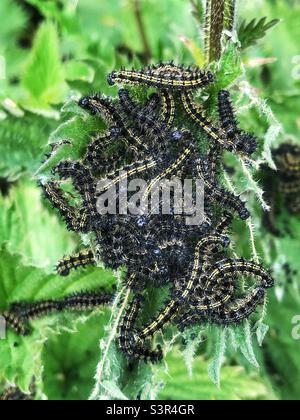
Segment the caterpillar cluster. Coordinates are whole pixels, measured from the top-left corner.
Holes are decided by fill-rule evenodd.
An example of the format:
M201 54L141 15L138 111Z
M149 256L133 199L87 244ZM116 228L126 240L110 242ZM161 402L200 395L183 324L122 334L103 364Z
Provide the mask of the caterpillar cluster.
M135 85L158 90L141 103L123 86L116 100L99 94L83 97L78 105L96 118L102 118L108 129L90 142L82 159L77 161L68 160L60 162L53 170L52 180L42 186L46 197L65 221L69 230L79 233L92 233L95 240L92 248L63 259L57 266L58 274L65 276L75 269L100 262L110 269L127 268L123 283L130 291L130 300L119 329L118 345L127 358L158 362L164 356L161 347L152 349L153 335L171 323L181 329L200 323L234 324L248 318L262 302L273 281L269 273L261 266L251 261L230 258L228 233L235 216L244 220L249 217L249 212L241 198L227 191L220 183L218 174L222 167L222 155L225 150L244 156L251 156L258 146L255 137L240 128L231 103L229 92L221 91L218 97L219 122L214 122L207 117L201 104L195 101L194 96L198 90L214 82L214 75L198 68L177 66L173 63L166 63L139 70L116 70L108 76L108 84ZM199 188L196 180L202 179L205 187L203 218L195 225L188 225L186 221L191 215L187 209L178 214L172 193L170 199L170 211L166 214L154 212L149 195L158 191L160 180L178 178L183 184L186 179L192 180L194 187L191 198L194 209ZM11 307L7 318L13 328L22 332L23 322L53 311L88 309L111 301L111 295L97 296L84 294L58 301L39 302L30 305L19 303ZM135 214L122 210L122 182L125 178L129 181L141 177L149 186L141 198L141 208L146 205L152 211ZM142 320L143 304L148 288L169 290L169 295L159 312L144 326ZM102 186L101 193L116 187L116 213L99 212L99 182ZM78 205L59 185L68 179L78 194ZM200 151L196 136L200 129L210 141L206 151ZM253 279L245 292L241 294L240 277ZM160 195L156 210L165 205ZM188 129L182 125L182 113L187 123ZM133 195L128 191L129 201Z

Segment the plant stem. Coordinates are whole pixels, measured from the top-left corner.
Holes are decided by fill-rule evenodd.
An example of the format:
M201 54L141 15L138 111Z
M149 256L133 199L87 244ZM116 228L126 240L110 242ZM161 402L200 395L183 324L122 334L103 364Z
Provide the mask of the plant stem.
M141 0L134 0L134 12L137 25L143 46L143 50L144 50L143 54L145 63L147 63L150 61L152 54L150 44L147 35L142 14L141 5Z
M234 26L235 16L235 0L206 0L206 11L205 34L205 44L207 64L220 59L222 51L222 35L225 30L232 31Z

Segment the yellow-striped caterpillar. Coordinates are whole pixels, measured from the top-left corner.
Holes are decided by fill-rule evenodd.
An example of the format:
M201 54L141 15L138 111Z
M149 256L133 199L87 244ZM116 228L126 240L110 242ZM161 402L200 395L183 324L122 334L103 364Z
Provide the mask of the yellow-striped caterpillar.
M167 90L167 89L174 90L190 90L202 88L213 82L214 80L212 73L203 71L199 68L191 69L193 68L183 68L170 63L147 68L144 70L130 70L122 69L119 71L114 71L108 75L108 82L111 86L116 84L141 85Z

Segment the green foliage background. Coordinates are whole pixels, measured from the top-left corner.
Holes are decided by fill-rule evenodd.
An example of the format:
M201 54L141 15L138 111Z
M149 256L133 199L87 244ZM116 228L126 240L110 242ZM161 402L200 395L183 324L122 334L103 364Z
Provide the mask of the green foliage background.
M91 290L115 282L115 273L98 268L76 273L64 280L56 276L54 268L58 259L81 246L79 239L68 232L57 216L42 199L36 183L36 172L47 174L48 164L40 168L44 153L49 151L49 144L64 138L72 138L73 146L64 146L51 162L51 166L63 156L79 156L93 131L101 129L101 123L84 115L74 104L74 100L83 94L98 91L112 95L117 92L106 84L106 74L120 65L141 65L151 52L151 62L173 59L177 62L204 65L204 44L200 29L203 22L203 6L201 0L142 0L141 7L148 45L142 42L134 11L134 0L1 0L0 5L0 239L0 312L17 299L35 300L60 297L82 289ZM165 368L140 366L125 383L122 365L114 348L109 351L111 365L101 386L101 395L112 398L134 398L138 388L141 398L247 400L300 399L300 342L292 338L292 319L300 313L299 272L300 219L283 216L281 222L286 228L285 238L275 238L265 230L262 224L262 211L257 203L263 200L259 185L263 174L254 172L251 177L239 162L228 157L228 163L237 169L231 181L238 191L246 191L254 216L255 246L265 264L273 269L277 287L271 294L266 317L254 328L246 323L242 328L225 331L214 328L195 331L192 341L188 331L184 344L173 336ZM241 1L238 9L239 45L235 36L227 45L220 63L212 65L218 76L218 84L210 92L212 99L218 89L232 85L241 109L239 116L244 126L256 132L265 141L261 156L272 166L269 147L289 138L299 141L300 117L298 109L300 97L300 3L292 0L252 0L248 2ZM96 368L103 354L98 345L108 335L109 309L80 317L69 315L51 317L34 322L34 335L23 339L9 331L6 340L0 340L0 388L14 384L28 393L34 376L38 399L88 399L97 388ZM253 255L254 245L248 228L238 223L234 231L237 253L246 257ZM288 280L284 270L286 262L291 266L293 274Z

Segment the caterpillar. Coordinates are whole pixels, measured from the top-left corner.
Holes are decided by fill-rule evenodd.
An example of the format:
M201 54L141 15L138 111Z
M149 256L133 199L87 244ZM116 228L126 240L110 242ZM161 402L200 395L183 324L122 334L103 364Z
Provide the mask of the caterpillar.
M25 336L29 335L30 331L30 329L25 325L23 320L22 317L18 316L18 314L12 313L9 311L5 311L3 314L4 320L5 318L6 325L16 332L17 334L21 336Z
M107 178L108 180L108 181L104 187L103 185L103 190L107 191L108 190L121 182L121 181L134 175L140 174L146 172L149 174L151 170L157 166L157 162L155 161L151 158L147 159L143 160L145 161L138 161L119 169L118 172L119 172L123 173L117 177L115 173L113 174L108 174ZM113 180L109 180L108 178L110 178L113 177L115 178Z
M119 346L121 350L125 355L131 359L135 359L139 360L150 361L153 363L156 363L160 361L162 357L162 352L159 347L155 352L145 348L141 343L137 344L137 339L134 335L136 319L141 305L142 299L142 295L135 295L129 305L122 322L120 328L118 342L119 340Z
M245 205L240 199L240 198L220 187L212 178L208 172L206 164L205 159L198 159L196 164L197 166L199 176L204 180L205 188L207 191L215 201L236 212L237 212L242 220L245 220L249 218L250 214Z
M94 95L81 98L79 102L79 106L88 111L93 115L100 115L112 125L118 128L124 136L125 138L130 140L132 147L137 145L143 149L147 151L147 146L142 142L139 136L134 129L135 128L129 126L110 99L104 97L98 94ZM137 151L139 149L134 149Z
M191 95L187 93L181 93L181 99L184 109L191 119L204 130L208 137L221 146L221 147L230 151L235 151L235 145L233 141L228 138L225 131L219 128L215 127L213 123L204 115L204 111L198 104L194 103Z
M229 245L230 241L228 237L219 235L211 235L207 237L200 240L197 245L195 250L193 267L191 275L188 281L184 286L184 290L180 296L180 300L185 300L189 298L190 294L192 293L195 286L195 282L200 279L199 278L203 268L203 260L209 248L217 246L226 247Z
M278 190L280 193L287 194L293 194L300 193L300 177L299 180L281 181L279 181Z
M158 138L163 140L168 134L165 124L161 123L158 118L156 114L151 113L148 109L138 107L134 102L130 96L128 91L124 89L120 89L119 94L120 102L125 111L129 113L133 117L140 128L145 130L147 136L154 139Z
M175 115L175 100L173 95L170 91L166 90L160 91L162 106L161 114L162 114L161 120L169 130L174 121Z
M266 292L264 288L256 288L245 297L235 300L226 305L214 310L205 310L193 308L188 313L183 315L178 321L178 327L180 331L184 331L185 328L202 323L209 323L226 326L227 325L238 324L249 317L253 313L255 312L257 308L264 300Z
M279 148L274 155L276 163L280 171L284 172L287 175L300 177L300 147L295 145L289 144L282 144Z
M97 218L98 215L96 205L96 187L97 183L88 169L80 162L62 161L53 169L53 173L59 175L61 179L66 179L70 178L74 186L81 196L83 203L83 207L87 215L89 215L87 223L91 226Z
M88 147L85 155L83 159L83 164L85 165L93 171L99 173L106 173L111 170L111 168L119 164L124 160L123 156L108 156L106 152L106 148L115 143L116 137L110 132L101 137L96 138Z
M165 179L180 167L184 162L186 160L191 156L192 152L191 148L186 148L172 165L171 165L164 171L154 178L150 183L148 187L143 196L142 201L144 202L149 195L149 194L159 182L160 180Z
M230 259L224 259L214 264L214 265L206 275L207 280L204 289L207 291L212 291L224 278L231 277L234 275L241 274L253 276L260 279L260 287L267 289L274 287L274 281L267 270L266 270L261 266L253 262L242 259L238 259L234 260Z
M212 73L203 71L199 68L191 69L188 68L184 69L174 65L168 64L161 64L161 65L143 70L128 70L122 69L119 71L114 71L108 75L108 82L111 87L116 84L145 85L151 87L155 87L159 89L170 90L189 90L203 88L214 81L214 77Z
M93 252L91 249L87 249L73 255L65 257L60 261L59 262L56 268L57 272L60 276L67 276L69 275L71 270L76 269L80 267L85 267L89 265L96 265L96 260Z
M168 322L169 322L181 303L183 301L187 300L194 289L195 283L199 276L199 271L201 271L201 260L203 257L202 253L205 253L205 249L210 246L214 245L229 246L229 238L221 236L212 236L200 240L196 247L194 258L194 263L192 273L190 278L188 282L184 286L183 290L175 289L172 293L173 298L169 300L156 318L139 333L139 335L142 339L154 334L155 332L159 330Z
M194 295L190 298L189 303L191 306L195 307L197 311L203 311L214 310L221 307L226 304L233 299L234 291L235 293L235 288L234 284L231 280L227 279L223 282L221 287L215 290L213 295L202 294L198 295L199 292ZM201 289L201 287L198 288Z
M256 139L252 134L246 133L239 129L236 129L228 133L225 129L215 126L205 115L204 111L200 105L194 102L191 94L187 92L183 92L181 95L181 101L186 112L193 121L202 128L209 138L218 144L224 149L234 153L241 153L247 155L253 154L257 148L257 143Z
M300 213L300 197L294 197L293 199L288 201L287 206L288 204L288 209L292 214L296 214Z
M157 332L165 325L169 322L178 308L179 302L177 299L171 299L167 302L165 302L164 308L161 310L157 317L147 325L141 329L142 330L138 332L138 336L143 340L153 335Z
M217 233L221 234L225 234L227 233L229 228L233 222L234 219L232 214L225 211L221 219L218 223L215 230L216 230Z
M0 401L26 401L33 400L34 398L34 393L32 394L26 394L22 392L19 388L15 387L11 387L7 389L0 395Z
M81 232L86 233L89 228L86 214L83 209L78 210L71 206L69 204L61 189L58 187L58 183L54 182L50 182L46 184L40 184L41 188L43 189L45 198L49 200L53 207L58 210L60 214L63 218L69 230L77 232Z
M218 97L218 108L221 125L221 126L227 133L230 137L234 137L235 134L239 131L237 122L231 102L230 98L230 94L227 90L223 90L219 92Z
M113 298L113 294L104 292L79 292L61 299L56 300L52 299L30 303L28 302L17 302L11 304L9 310L5 313L4 317L8 319L9 324L18 334L23 335L28 334L28 329L22 326L23 324L19 325L19 319L23 322L40 318L42 316L56 312L71 311L88 311L111 302Z
M264 300L266 292L264 288L256 288L250 293L245 297L237 299L228 305L215 311L213 311L209 314L211 321L217 324L226 325L237 323L239 323L248 318L257 308Z

